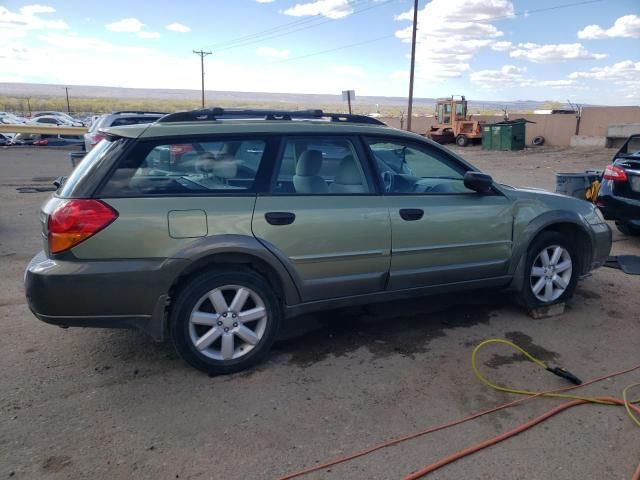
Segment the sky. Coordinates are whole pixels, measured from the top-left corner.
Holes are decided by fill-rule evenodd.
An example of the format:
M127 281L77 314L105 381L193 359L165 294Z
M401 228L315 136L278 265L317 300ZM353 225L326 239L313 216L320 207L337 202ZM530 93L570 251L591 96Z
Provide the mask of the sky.
M413 0L168 0L46 1L39 3L0 0L0 82L43 83L149 88L200 89L200 59L192 50L213 52L205 57L205 88L211 90L338 94L345 89L354 89L357 95L407 96L410 60ZM414 96L435 97L462 94L474 100L553 100L595 104L640 105L640 0L419 0Z

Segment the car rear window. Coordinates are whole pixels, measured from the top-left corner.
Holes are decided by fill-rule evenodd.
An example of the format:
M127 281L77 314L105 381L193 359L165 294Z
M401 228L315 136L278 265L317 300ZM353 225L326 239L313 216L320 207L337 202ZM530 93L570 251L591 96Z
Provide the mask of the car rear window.
M267 142L261 138L200 138L170 143L160 140L140 143L127 155L121 159L118 166L100 193L101 196L115 197L165 195L181 195L217 193L241 194L255 191L255 184L265 151Z
M143 116L139 117L123 117L114 119L114 120L110 126L112 127L130 125L145 123L151 123L156 121L161 116L153 116L155 117L147 116Z
M57 192L57 195L64 198L71 198L77 195L80 186L85 180L90 178L100 165L109 160L112 155L117 153L123 145L126 139L120 138L113 139L109 138L105 138L98 143L94 148L85 155Z

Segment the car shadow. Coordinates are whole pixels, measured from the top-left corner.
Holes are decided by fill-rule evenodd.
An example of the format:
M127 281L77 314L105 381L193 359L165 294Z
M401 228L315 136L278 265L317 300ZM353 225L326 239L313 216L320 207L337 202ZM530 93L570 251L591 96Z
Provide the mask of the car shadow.
M446 330L488 323L495 311L510 304L509 295L501 292L479 291L419 298L407 299L325 311L293 318L286 320L280 335L273 348L274 352L287 354L287 362L302 367L308 367L331 356L338 357L348 355L362 347L370 351L374 359L398 354L413 358L415 354L426 352L430 340L445 335Z

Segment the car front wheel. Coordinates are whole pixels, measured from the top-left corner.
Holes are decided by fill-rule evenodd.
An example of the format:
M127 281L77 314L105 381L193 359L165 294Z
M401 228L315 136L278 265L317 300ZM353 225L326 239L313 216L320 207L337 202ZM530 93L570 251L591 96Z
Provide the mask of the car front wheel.
M195 277L182 288L171 311L170 322L171 337L180 356L192 366L210 374L226 374L243 370L261 361L267 354L276 336L281 316L281 309L276 296L267 282L259 275L248 268L230 271L208 272Z
M542 233L533 241L528 250L525 268L525 279L521 296L522 303L529 308L534 308L563 302L572 296L576 288L578 273L578 259L573 246L565 240L564 236L556 232L549 231Z

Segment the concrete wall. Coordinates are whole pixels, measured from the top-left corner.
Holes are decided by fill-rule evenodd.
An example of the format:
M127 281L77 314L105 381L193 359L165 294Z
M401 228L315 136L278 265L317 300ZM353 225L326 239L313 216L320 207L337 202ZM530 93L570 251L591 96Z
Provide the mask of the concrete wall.
M640 107L584 107L582 115L579 134L582 139L574 139L573 145L591 143L583 137L599 137L596 143L601 145L602 139L606 137L609 125L617 124L640 123ZM545 139L545 145L560 146L569 146L575 133L577 120L574 114L565 114L548 115L542 114L525 114L511 113L510 119L523 118L536 123L526 125L526 143L529 145L534 137L542 135ZM436 122L434 117L414 117L412 121L412 131L423 135ZM495 123L502 120L502 116L493 116L473 115L471 118L489 123ZM395 128L400 128L400 118L382 117L379 119Z
M583 108L579 134L586 136L606 137L609 125L614 124L640 123L640 107L636 106L630 107L587 107Z

